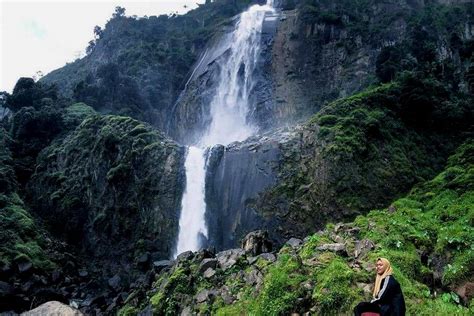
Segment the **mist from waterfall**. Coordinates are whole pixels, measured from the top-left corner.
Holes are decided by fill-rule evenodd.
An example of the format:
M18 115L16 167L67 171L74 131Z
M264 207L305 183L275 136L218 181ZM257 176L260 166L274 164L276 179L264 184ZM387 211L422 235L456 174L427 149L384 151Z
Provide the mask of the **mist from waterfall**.
M247 121L249 110L249 95L254 85L253 75L260 52L260 44L262 27L266 12L273 12L273 0L268 0L266 5L254 5L241 14L234 31L229 38L230 46L226 53L217 60L220 68L217 88L210 104L210 112L212 120L200 141L194 146L189 146L185 164L186 174L186 188L183 195L179 229L178 243L175 255L188 250L195 251L199 249L200 235L207 237L207 227L205 221L206 204L205 199L205 183L206 165L205 148L218 144L227 145L235 141L241 141L256 133L257 128Z

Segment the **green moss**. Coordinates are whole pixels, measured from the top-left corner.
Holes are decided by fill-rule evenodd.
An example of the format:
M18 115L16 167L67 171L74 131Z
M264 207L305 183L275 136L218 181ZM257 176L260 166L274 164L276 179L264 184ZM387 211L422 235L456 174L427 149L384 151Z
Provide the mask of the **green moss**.
M121 308L118 312L118 316L130 316L137 315L139 311L134 307L129 305L125 305L125 306Z
M313 293L313 297L322 314L331 314L347 312L355 305L354 303L363 299L359 290L353 287L355 275L354 271L342 260L338 258L330 262L326 267L319 269L315 272L316 286Z
M254 308L255 315L268 315L287 314L293 311L297 299L301 293L301 290L298 285L304 280L304 278L301 273L301 264L293 257L289 255L280 255L275 265L271 266L265 277L262 291L256 299L255 303L250 305Z
M34 219L25 209L22 201L17 194L14 193L9 196L2 195L5 205L0 210L0 257L2 257L2 262L10 264L15 261L24 260L31 262L36 269L43 270L50 270L55 267L54 263L49 260L47 252L45 251L46 243L44 236L45 233L41 227L35 223Z

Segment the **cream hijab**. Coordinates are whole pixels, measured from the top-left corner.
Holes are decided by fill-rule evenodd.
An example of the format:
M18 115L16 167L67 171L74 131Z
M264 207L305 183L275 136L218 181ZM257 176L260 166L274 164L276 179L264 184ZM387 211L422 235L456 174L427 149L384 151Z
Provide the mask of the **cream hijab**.
M393 271L390 262L385 258L378 258L376 262L381 261L383 265L384 269L384 271L382 275L377 274L375 282L375 284L373 292L373 297L376 298L380 290L381 283L384 278L390 275L392 275Z

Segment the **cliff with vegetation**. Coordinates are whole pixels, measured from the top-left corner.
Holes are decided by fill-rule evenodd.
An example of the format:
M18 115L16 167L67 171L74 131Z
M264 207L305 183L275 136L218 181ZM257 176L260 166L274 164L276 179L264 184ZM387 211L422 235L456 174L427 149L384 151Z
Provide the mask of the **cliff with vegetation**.
M193 143L193 133L207 124L208 101L214 83L220 51L210 57L205 53L234 27L237 14L256 1L215 0L181 16L127 17L119 6L104 29L96 28L86 56L36 81L30 78L20 78L11 94L1 94L0 102L12 112L0 121L0 311L22 312L52 299L74 305L86 313L134 315L139 312L161 314L273 315L294 313L327 314L348 314L358 301L370 298L374 259L382 255L392 261L411 314L473 314L473 176L474 6L470 1L276 0L277 12L265 23L251 108L249 119L259 127L258 134L244 141L209 149L205 189L210 248L193 253L187 252L170 261L179 228L180 203L185 184L185 144Z
M469 302L472 291L474 264L472 245L474 233L473 227L474 149L472 140L460 146L450 158L443 171L431 180L418 184L405 196L392 202L388 208L372 210L366 215L359 216L352 222L332 224L302 240L294 238L289 239L282 248L272 252L265 234L260 231L249 234L242 242L242 248L227 250L216 254L208 251L193 253L182 253L174 263L157 264L155 268L157 272L156 280L146 293L137 290L130 294L118 315L133 315L141 311L151 311L161 315L191 314L240 315L244 314L275 315L295 313L326 314L350 314L357 302L371 299L373 282L375 274L374 265L376 258L383 256L390 259L394 269L394 275L401 284L406 300L408 313L420 315L468 315L474 312ZM470 307L463 307L458 304L463 303Z

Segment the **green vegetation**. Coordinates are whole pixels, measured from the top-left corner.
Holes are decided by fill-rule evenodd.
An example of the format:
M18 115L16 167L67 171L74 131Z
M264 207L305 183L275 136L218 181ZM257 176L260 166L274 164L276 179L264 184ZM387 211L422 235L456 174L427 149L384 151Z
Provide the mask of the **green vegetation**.
M127 115L165 128L169 113L189 74L193 65L210 39L222 31L226 23L230 23L229 18L240 12L253 1L247 0L223 0L205 3L184 15L175 14L144 17L126 16L124 8L117 7L116 11L103 30L96 26L94 30L95 39L91 41L87 51L88 55L52 72L41 79L43 83L56 84L62 94L72 98L76 102L84 102L99 112L105 114Z
M434 177L444 166L447 158L462 141L471 137L470 125L474 116L474 111L472 95L448 90L444 83L431 76L421 73L404 72L394 81L330 103L324 107L303 126L302 137L283 145L283 163L280 167L278 184L264 194L257 206L263 215L268 217L279 216L283 218L284 229L295 234L295 229L302 235L309 234L315 227L322 227L333 219L353 218L358 214L367 212L371 209L384 207L392 200L404 195L416 184ZM281 203L283 197L288 204Z
M371 298L371 286L375 280L374 263L381 255L391 261L395 276L402 286L409 314L424 315L440 314L469 315L473 312L472 302L464 302L454 291L456 287L472 279L474 264L472 259L474 187L474 142L468 139L449 159L444 171L432 179L416 186L405 197L398 199L387 209L373 210L366 215L357 217L354 222L336 225L328 224L326 228L306 239L301 247L293 248L287 244L279 250L276 262L261 266L258 260L251 264L243 260L236 271L222 271L218 268L214 277L206 280L198 272L199 257L181 261L169 272L163 272L151 291L149 298L157 313L178 313L185 305L195 312L199 311L219 315L277 315L310 311L316 314L349 314L357 303ZM322 245L334 243L336 239L345 245L347 255L316 249ZM365 240L372 240L375 246L355 256L353 244ZM193 299L205 287L215 295L199 304ZM221 293L226 286L235 300L232 304L225 304ZM247 278L257 271L262 275L262 285L255 285ZM145 300L141 306L148 305Z
M40 229L33 218L26 209L23 202L16 192L17 187L9 145L11 141L4 129L0 127L0 194L0 266L11 266L15 263L31 263L36 270L51 270L55 265L49 260L46 251L47 245L45 237L45 232Z
M183 150L177 145L149 126L128 117L98 115L89 107L83 104L76 104L66 108L65 116L73 125L83 121L78 127L64 137L59 137L39 154L35 171L27 187L33 209L45 222L52 232L92 254L102 255L115 251L126 251L124 244L134 244L140 240L148 246L143 246L140 251L156 251L167 257L172 246L178 218L176 212L182 189L182 168ZM128 259L133 260L133 255L141 255L137 252L127 252Z

